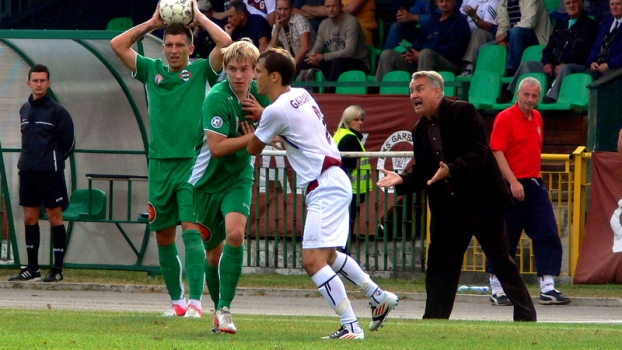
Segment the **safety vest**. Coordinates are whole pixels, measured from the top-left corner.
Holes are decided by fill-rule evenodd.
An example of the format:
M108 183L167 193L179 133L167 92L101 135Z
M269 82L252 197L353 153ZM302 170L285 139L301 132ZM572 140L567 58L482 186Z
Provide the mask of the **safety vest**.
M363 194L373 190L373 184L371 180L371 165L368 157L361 157L360 159L359 166L355 169L350 174L353 191L354 194ZM364 153L365 149L359 138L349 129L345 128L339 128L333 137L334 141L338 144L343 137L347 135L353 135L358 141Z

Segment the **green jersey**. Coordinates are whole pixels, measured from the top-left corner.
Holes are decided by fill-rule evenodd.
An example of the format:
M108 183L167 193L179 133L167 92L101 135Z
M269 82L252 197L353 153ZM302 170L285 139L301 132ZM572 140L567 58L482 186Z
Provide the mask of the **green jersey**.
M250 154L244 149L232 154L217 158L213 157L208 146L206 136L203 136L189 182L196 187L208 193L217 193L238 182L242 179L248 179L253 180L253 168ZM201 111L202 130L206 132L214 132L229 138L241 136L240 123L250 113L243 111L241 102L226 80L212 87L206 98ZM258 94L255 80L250 87L249 96L251 93L264 108L270 102L266 96Z
M195 154L194 149L199 131L201 106L210 87L217 83L218 75L212 68L208 59L200 59L189 63L187 67L178 72L169 72L169 66L160 59L154 59L137 55L135 78L145 84L147 92L150 122L150 133L149 158L161 159L180 158L192 158Z

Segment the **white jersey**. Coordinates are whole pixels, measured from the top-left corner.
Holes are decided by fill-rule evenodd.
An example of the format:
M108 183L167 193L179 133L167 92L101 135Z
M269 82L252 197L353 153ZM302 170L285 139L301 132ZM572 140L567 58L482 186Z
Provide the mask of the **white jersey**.
M298 176L297 187L306 187L311 181L315 180L320 176L326 156L341 160L339 151L336 144L327 130L322 113L316 102L304 88L291 88L289 92L283 94L264 110L258 127L255 132L255 136L264 143L269 144L275 135L279 135L285 144L288 160Z

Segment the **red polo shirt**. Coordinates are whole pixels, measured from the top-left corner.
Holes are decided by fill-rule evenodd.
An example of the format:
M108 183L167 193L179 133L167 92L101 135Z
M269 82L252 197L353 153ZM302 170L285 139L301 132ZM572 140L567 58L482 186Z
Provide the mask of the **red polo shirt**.
M495 119L491 137L490 146L493 151L502 151L506 158L512 171L517 179L532 178L540 178L541 155L543 140L543 125L540 111L532 110L532 120L528 119L519 108L517 104L513 106L499 113Z

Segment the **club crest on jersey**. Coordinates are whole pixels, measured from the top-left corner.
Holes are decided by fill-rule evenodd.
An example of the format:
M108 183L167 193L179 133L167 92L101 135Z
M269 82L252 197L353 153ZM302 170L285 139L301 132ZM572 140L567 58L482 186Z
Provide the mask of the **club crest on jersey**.
M213 118L211 122L211 126L217 129L223 126L223 121L221 117L217 116Z
M185 70L182 70L179 76L181 80L187 81L192 77L192 73L184 69Z
M155 84L158 85L163 82L164 79L162 75L158 74L156 74L156 76L154 78Z

